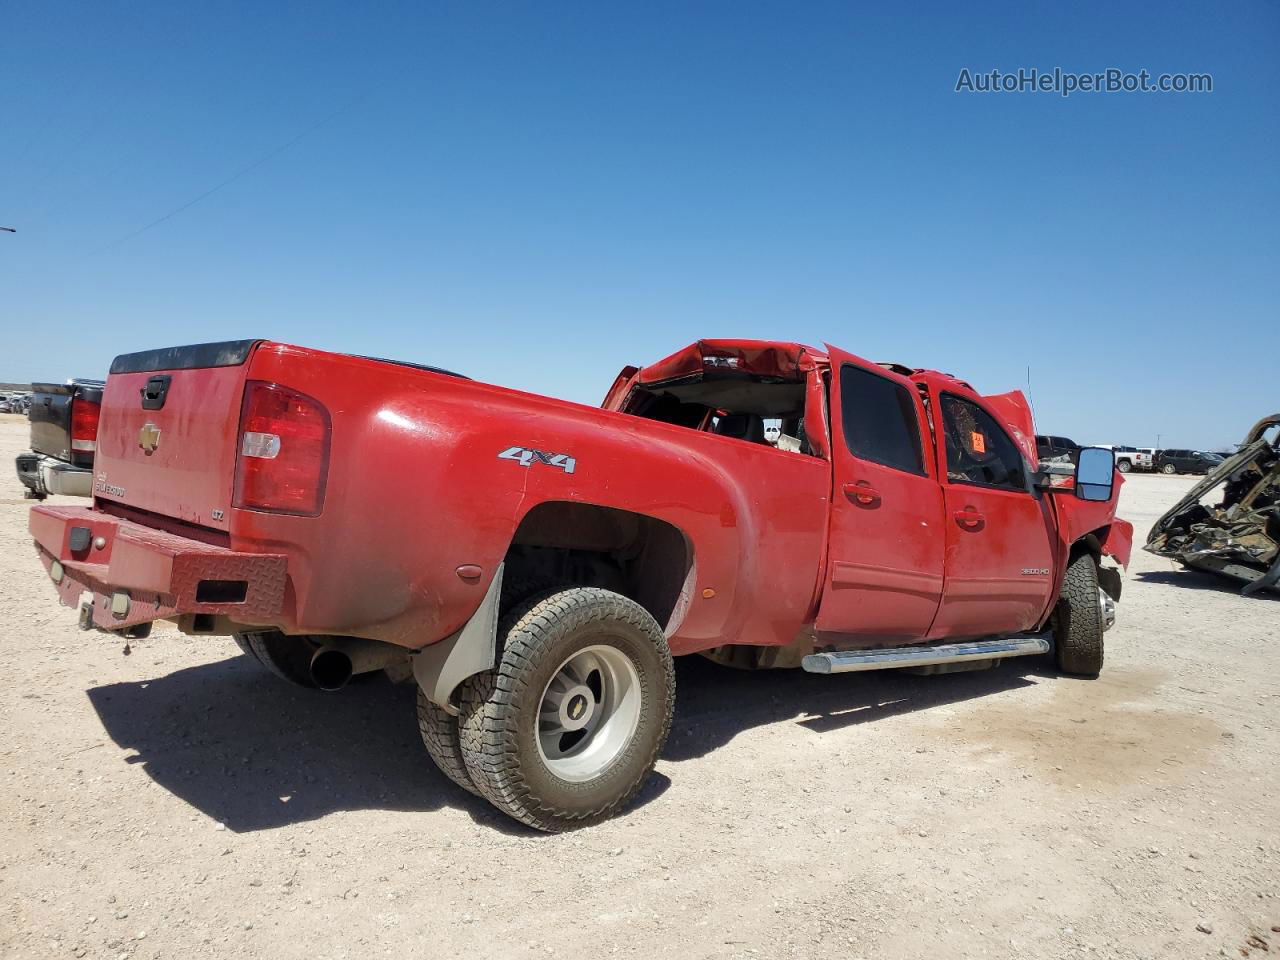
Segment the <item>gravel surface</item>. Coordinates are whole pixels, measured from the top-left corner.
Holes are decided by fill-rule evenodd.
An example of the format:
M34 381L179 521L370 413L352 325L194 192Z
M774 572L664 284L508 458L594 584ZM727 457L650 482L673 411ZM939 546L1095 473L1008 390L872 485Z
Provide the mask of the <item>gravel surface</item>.
M932 677L731 672L695 658L679 662L677 723L654 777L633 809L606 825L563 836L534 835L448 783L431 765L416 734L413 689L373 680L332 696L294 689L253 666L228 639L193 639L166 628L131 644L78 630L33 556L12 456L25 446L26 422L0 415L0 597L6 625L0 649L10 674L0 696L0 955L7 957L522 957L1063 957L1140 958L1256 956L1280 952L1280 651L1280 601L1239 596L1234 587L1136 552L1100 680L1061 679L1043 662L1017 659L989 672ZM1193 482L1189 477L1131 476L1120 505L1140 533Z

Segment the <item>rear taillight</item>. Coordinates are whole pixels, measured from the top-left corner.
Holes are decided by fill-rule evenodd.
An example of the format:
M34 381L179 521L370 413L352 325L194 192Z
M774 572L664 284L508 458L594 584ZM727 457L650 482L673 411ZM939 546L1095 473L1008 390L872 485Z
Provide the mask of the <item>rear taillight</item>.
M73 451L92 452L96 450L96 440L101 410L100 403L86 400L82 398L74 398L71 407L71 447Z
M250 380L246 385L241 414L233 503L235 507L312 516L320 514L323 503L331 432L329 413L313 398L277 384Z

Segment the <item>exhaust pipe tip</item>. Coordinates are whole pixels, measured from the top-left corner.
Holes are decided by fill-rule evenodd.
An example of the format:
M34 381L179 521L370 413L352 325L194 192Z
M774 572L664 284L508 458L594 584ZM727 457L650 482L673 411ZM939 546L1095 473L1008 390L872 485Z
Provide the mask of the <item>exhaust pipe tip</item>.
M341 690L352 678L354 671L352 660L347 653L337 647L327 646L316 651L310 662L310 674L313 681L319 689L329 692Z

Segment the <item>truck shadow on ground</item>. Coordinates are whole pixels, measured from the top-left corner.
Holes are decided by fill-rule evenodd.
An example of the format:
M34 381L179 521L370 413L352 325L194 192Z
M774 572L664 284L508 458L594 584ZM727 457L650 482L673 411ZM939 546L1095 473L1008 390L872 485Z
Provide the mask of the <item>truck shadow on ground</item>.
M235 832L249 832L307 822L337 811L369 809L429 811L451 806L464 810L481 824L517 834L533 833L451 782L432 764L421 742L416 723L414 687L389 683L381 675L357 681L336 695L296 687L270 675L243 655L222 661L189 668L146 681L112 684L88 690L88 697L114 743L136 752L126 762L141 764L156 783ZM658 795L664 785L656 784L645 799Z
M1028 657L1013 660L991 669L922 677L895 670L821 676L797 670L743 671L719 666L698 655L677 659L678 699L672 733L662 757L676 761L705 756L749 728L790 720L818 734L1032 685L1032 676L1059 676L1045 657Z
M1241 593L1243 582L1199 570L1189 569L1164 571L1142 571L1135 576L1141 583L1166 585L1195 590L1204 590L1241 596L1246 600L1252 602L1260 599L1280 602L1280 595L1273 590L1266 590L1246 596Z
M380 677L353 684L339 694L324 694L287 685L240 656L144 681L110 684L86 692L107 733L118 746L135 751L125 762L139 763L157 784L235 832L252 832L311 821L336 811L370 809L429 811L453 805L484 826L525 836L534 833L449 782L431 763L417 733L413 686L392 684ZM679 659L676 721L663 759L677 761L704 756L749 728L793 720L818 733L1025 686L1033 664L937 677L906 676L893 673L820 677L793 671L742 672L718 666L696 656ZM634 811L662 795L671 783L661 772L654 774L629 810Z

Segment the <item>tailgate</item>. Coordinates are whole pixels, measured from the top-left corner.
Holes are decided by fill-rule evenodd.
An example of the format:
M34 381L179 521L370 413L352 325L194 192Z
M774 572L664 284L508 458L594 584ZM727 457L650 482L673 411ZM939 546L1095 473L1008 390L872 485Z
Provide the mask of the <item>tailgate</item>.
M28 412L31 448L35 452L69 462L71 458L71 412L72 386L60 384L33 384L32 406Z
M103 383L95 380L75 380L64 384L36 383L32 385L33 396L28 416L30 424L30 442L33 451L60 460L84 466L93 465L93 449L76 449L72 442L72 405L77 398L93 403L101 402Z
M123 355L114 360L105 389L99 426L94 489L95 497L225 531L232 495L239 417L249 358L259 341L246 340L163 349Z

